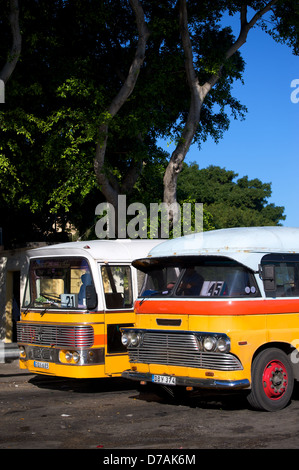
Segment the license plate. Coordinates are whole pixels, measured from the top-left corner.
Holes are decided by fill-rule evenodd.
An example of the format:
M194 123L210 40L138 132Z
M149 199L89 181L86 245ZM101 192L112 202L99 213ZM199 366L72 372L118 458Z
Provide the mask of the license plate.
M34 361L34 367L39 368L45 369L49 369L49 363L45 362L38 361Z
M152 382L163 384L172 385L176 385L176 377L172 376L158 375L153 375L152 378Z

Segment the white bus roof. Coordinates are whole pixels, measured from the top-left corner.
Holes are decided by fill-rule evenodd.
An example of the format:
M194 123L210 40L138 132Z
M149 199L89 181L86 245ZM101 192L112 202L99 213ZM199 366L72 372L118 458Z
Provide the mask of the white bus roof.
M70 242L45 246L28 251L27 254L30 258L64 256L81 256L90 257L96 260L106 262L130 262L134 259L140 257L145 257L153 247L161 242L161 240L155 240L141 239L136 240L126 239L119 239L115 240L98 240L86 241Z
M148 257L161 257L191 255L208 255L227 256L257 271L262 254L271 253L299 253L299 228L294 228L275 226L260 227L230 228L197 233L169 240L159 245L151 250Z

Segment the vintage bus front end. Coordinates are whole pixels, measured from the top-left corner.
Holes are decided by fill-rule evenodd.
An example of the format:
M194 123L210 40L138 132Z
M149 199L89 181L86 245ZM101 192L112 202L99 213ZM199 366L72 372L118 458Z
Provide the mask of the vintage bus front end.
M98 308L98 295L96 291L94 278L98 273L92 272L91 264L87 257L79 256L43 256L31 259L22 310L21 319L17 326L18 338L18 343L20 351L20 367L36 373L68 377L98 377L104 375L105 349L104 311Z
M259 289L253 272L228 257L210 256L184 257L164 258L138 261L139 267L146 266L147 274L143 291L136 303L136 326L132 328L122 330L122 342L128 349L131 366L131 370L125 372L123 376L132 379L169 385L205 388L230 389L241 389L250 387L250 370L247 359L250 330L246 334L246 348L244 339L240 333L242 329L242 314L246 313L256 305L256 301L261 300ZM251 317L251 332L263 329L263 322L261 318Z
M132 327L135 321L134 300L137 296L139 279L136 270L131 264L135 256L146 256L150 249L160 241L140 240L94 240L87 242L73 242L39 248L29 253L29 269L21 315L21 321L17 324L18 342L20 353L20 367L35 373L75 378L119 377L129 365L127 351L121 342L120 327Z
M150 257L137 260L132 264L145 273L145 283L136 304L136 328L122 328L122 341L129 351L130 368L121 375L126 378L144 383L151 382L171 387L205 388L217 390L248 390L247 397L250 404L257 409L272 411L281 409L289 403L293 391L294 379L299 380L298 354L299 332L298 318L299 310L299 230L280 227L226 229L169 240L150 252Z

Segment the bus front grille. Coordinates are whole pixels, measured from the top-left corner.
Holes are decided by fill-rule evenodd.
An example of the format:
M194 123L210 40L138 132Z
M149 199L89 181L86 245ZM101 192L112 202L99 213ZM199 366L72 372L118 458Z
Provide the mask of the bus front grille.
M18 343L33 344L64 348L87 348L92 346L94 342L94 331L91 325L66 325L25 323L19 322L17 325L17 339Z
M163 333L163 332L152 332L145 331L142 342L138 347L128 347L130 363L158 364L196 368L230 371L243 369L242 365L237 357L230 353L212 352L205 352L200 350L196 336L193 334L186 333L184 334L172 332Z

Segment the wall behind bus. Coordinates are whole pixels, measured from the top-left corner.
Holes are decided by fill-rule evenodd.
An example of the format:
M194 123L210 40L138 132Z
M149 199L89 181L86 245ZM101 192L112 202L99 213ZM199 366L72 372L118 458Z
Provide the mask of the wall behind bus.
M6 250L2 249L0 252L0 341L7 343L10 343L16 340L15 322L18 309L20 312L25 287L28 265L27 250L37 247L41 245L45 245L45 243L40 244L36 243L32 244L30 243L27 247L13 250Z

